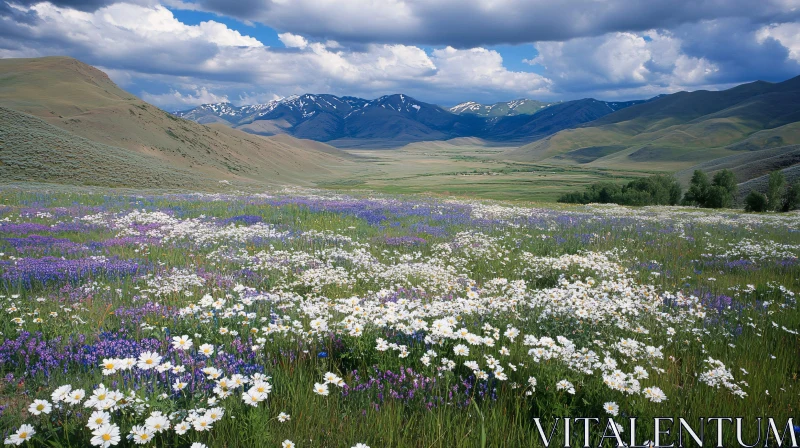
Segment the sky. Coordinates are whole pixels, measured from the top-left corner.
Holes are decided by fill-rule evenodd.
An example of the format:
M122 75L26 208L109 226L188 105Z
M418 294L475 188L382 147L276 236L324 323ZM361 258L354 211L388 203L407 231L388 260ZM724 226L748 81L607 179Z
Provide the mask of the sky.
M552 101L591 97L606 100L629 100L686 90L718 90L757 80L777 82L800 75L800 0L244 0L0 0L0 58L68 55L102 69L121 87L166 110L180 110L206 103L228 101L238 105L260 103L294 94L319 93L375 98L385 94L403 93L425 102L450 106L466 101L489 103L524 98Z

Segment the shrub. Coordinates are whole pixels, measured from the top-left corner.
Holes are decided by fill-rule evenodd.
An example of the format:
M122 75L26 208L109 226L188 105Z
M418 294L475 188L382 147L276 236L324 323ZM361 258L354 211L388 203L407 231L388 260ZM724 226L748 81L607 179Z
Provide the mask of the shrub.
M706 174L699 170L695 171L691 180L689 189L684 197L683 203L686 205L693 205L710 208L722 208L729 207L733 204L735 195L738 188L735 177L732 171L725 169L715 174L710 185Z
M800 209L800 181L795 181L788 189L784 201L782 209L784 211L790 211Z
M724 169L716 173L713 178L712 185L721 187L725 190L732 195L735 194L738 188L734 173L730 170Z
M777 211L783 207L782 200L782 191L785 184L785 177L781 171L775 171L770 173L768 183L768 191L766 196L768 200L767 209Z
M709 208L729 208L733 203L733 195L724 187L717 185L712 185L707 192L705 203L703 206Z
M745 197L745 211L752 212L763 212L769 209L768 205L769 203L768 197L761 193L756 191L752 191Z
M690 186L685 195L683 201L684 205L691 205L704 206L708 189L711 186L707 176L703 171L695 170L690 182Z

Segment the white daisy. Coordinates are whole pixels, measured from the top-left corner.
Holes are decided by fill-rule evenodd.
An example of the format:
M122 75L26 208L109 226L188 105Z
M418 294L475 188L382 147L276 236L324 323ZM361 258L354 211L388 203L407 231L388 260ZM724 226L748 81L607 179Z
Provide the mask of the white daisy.
M138 358L137 367L143 370L149 370L155 368L160 362L162 358L161 356L154 352L142 352Z
M92 430L94 430L104 426L110 423L110 414L104 411L98 410L91 413L87 423L87 427Z
M105 424L92 431L92 437L89 442L94 446L98 446L102 448L107 448L117 444L121 441L120 430L118 426L111 424Z
M142 445L149 443L155 437L152 431L144 426L136 425L131 428L131 435L133 440L135 444Z
M314 386L314 392L319 395L323 396L327 396L329 395L329 391L327 385L328 384L315 383Z
M17 432L8 437L4 442L6 444L20 445L25 442L31 440L32 436L36 433L34 427L28 424L22 424Z
M34 400L28 408L29 412L34 415L48 414L51 412L52 408L51 404L45 400L38 399Z
M619 412L619 407L617 403L613 402L606 402L603 406L604 410L609 414L613 416L617 416Z

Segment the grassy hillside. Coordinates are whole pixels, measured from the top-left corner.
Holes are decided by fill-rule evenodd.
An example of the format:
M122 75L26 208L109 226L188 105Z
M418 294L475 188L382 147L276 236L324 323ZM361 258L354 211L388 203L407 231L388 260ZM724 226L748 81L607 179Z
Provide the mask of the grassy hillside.
M763 192L767 190L769 174L767 174L753 178L745 182L739 184L738 198L741 200L752 190ZM785 178L789 184L800 181L800 164L795 164L795 165L782 169L781 170Z
M701 91L676 93L618 111L576 128L559 132L547 138L507 152L502 157L517 161L554 163L560 165L585 165L589 167L676 171L686 170L719 159L720 166L737 159L727 159L742 152L784 147L771 156L781 158L784 151L792 151L790 146L800 143L800 76L781 83L756 82L717 92ZM763 168L751 170L742 167L739 171L742 182L760 174Z
M151 188L155 186L162 188L204 188L208 186L191 171L168 165L154 157L137 154L125 149L93 142L74 135L30 115L0 107L0 179L13 182L26 181L117 187Z
M773 171L787 168L800 163L800 145L790 145L781 147L745 152L730 156L715 159L695 165L676 174L679 179L687 183L691 177L694 170L698 169L712 174L719 170L726 169L733 171L740 183L758 177L766 175Z
M220 125L207 126L178 118L141 100L117 87L103 72L71 58L49 57L38 59L0 59L0 106L34 115L63 130L92 142L128 150L127 154L150 157L168 166L179 167L215 182L221 179L277 184L288 183L311 184L316 180L334 175L351 164L354 157L322 144L288 137L268 138L249 134Z
M501 118L492 126L485 137L489 140L524 143L553 134L565 129L569 129L614 113L619 108L629 107L639 102L609 103L590 98L554 104L532 115L518 115Z
M343 151L323 143L283 135L265 136L252 134L288 124L258 120L242 131L217 123L202 125L167 113L120 89L101 71L70 58L56 57L36 59L0 59L0 180L31 181L113 186L215 189L223 179L242 185L294 184L347 189L369 189L399 193L417 193L524 200L549 200L598 180L625 180L658 172L675 172L685 182L695 168L711 172L731 168L742 186L759 186L765 174L778 168L793 176L800 158L800 78L776 84L757 82L721 92L686 92L659 97L639 105L585 100L555 104L536 114L499 119L497 132L553 132L566 126L576 126L524 147L512 148L491 140L460 138L437 142L417 142L393 151L366 151L406 143L400 136L414 133L414 126L385 129L367 119L361 124L364 138L336 140L335 144L355 150ZM378 131L392 132L395 139L365 138ZM565 124L558 110L579 121Z
M72 58L64 57L46 57L33 59L0 59L0 104L6 107L44 118L68 118L98 109L114 106L141 102L138 98L121 89L112 82L104 72Z

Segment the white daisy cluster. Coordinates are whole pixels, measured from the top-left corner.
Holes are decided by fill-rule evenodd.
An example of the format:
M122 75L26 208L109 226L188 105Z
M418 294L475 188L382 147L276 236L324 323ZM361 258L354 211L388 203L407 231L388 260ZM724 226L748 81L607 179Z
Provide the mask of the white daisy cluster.
M756 241L750 238L745 238L735 242L730 242L724 245L718 244L709 244L706 248L706 253L703 257L710 258L729 259L733 260L742 259L753 261L753 262L774 259L794 259L796 260L800 254L800 245L796 245L781 243L769 240L762 240Z
M112 422L112 413L121 415L128 418L137 418L142 423L132 426L129 437L134 443L143 445L149 443L160 433L171 430L180 435L186 435L189 431L204 432L212 429L214 423L221 420L225 414L225 409L216 405L232 395L237 390L249 386L242 394L242 399L246 405L256 406L266 400L272 389L269 378L261 374L255 374L249 377L237 374L228 377L222 376L220 370L213 368L204 369L208 379L215 382L214 395L207 400L212 407L178 411L168 415L155 410L142 419L149 405L133 391L126 393L108 388L102 383L97 386L88 397L83 389L75 389L69 384L57 388L51 395L52 403L46 400L38 399L33 401L28 408L32 415L50 414L54 408L72 407L77 408L81 406L93 410L86 424L87 429L92 433L91 444L105 448L118 444L121 439L119 426ZM159 364L161 357L154 353L144 352L132 367L149 371L165 364ZM20 444L29 439L35 432L32 428L27 430L28 425L20 428L16 434L6 439L6 444ZM325 379L337 381L332 384L343 384L342 380L334 375L328 374ZM290 416L282 412L278 418L286 422Z
M343 379L337 375L331 372L328 372L324 375L322 383L315 383L313 389L314 393L321 396L328 396L330 392L327 385L332 385L342 388L345 384Z
M199 245L206 245L216 242L245 242L257 238L274 239L283 238L290 234L286 231L277 231L272 225L261 223L245 226L231 224L220 226L213 220L206 219L205 217L180 219L159 211L152 212L135 210L122 216L111 218L111 226L119 231L118 236L141 236L160 239L165 242L170 241L187 240ZM136 230L136 225L147 225L146 230L142 231Z
M704 363L711 369L704 372L698 377L699 381L716 388L724 387L731 391L735 396L743 398L748 394L741 388L748 385L744 380L736 382L731 370L727 368L723 362L709 357Z

